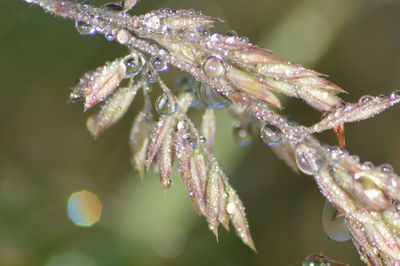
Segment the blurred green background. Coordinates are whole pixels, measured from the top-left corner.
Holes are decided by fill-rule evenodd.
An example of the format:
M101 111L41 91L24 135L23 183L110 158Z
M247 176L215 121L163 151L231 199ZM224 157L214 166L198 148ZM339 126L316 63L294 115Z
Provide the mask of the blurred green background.
M142 99L137 99L130 111L121 122L97 140L93 140L85 128L85 117L80 104L67 104L69 89L83 73L125 53L124 49L116 44L106 42L102 36L83 37L78 34L70 21L63 21L17 0L0 0L0 9L0 265L82 265L86 266L139 265L294 265L311 253L322 252L335 259L355 265L362 265L351 242L337 243L329 240L322 229L321 218L324 201L312 179L292 172L255 136L253 144L246 148L237 148L231 135L231 120L224 110L219 113L216 154L246 206L247 213L258 254L254 254L233 234L220 230L219 244L207 228L206 220L195 215L179 177L174 176L175 186L166 192L160 188L158 178L151 173L141 182L129 163L128 133L134 114L142 107ZM395 88L400 88L400 0L250 0L246 1L232 0L142 0L132 13L139 14L162 7L183 8L194 8L225 20L222 30L234 29L240 34L288 59L330 75L330 79L350 92L343 97L349 101L357 101L360 96L367 94L388 94ZM400 111L398 107L382 115L365 122L347 126L348 149L375 164L390 163L400 170ZM88 190L97 195L103 205L102 216L98 223L88 228L77 227L67 217L67 201L72 192ZM287 100L284 112L300 122L309 125L321 115L296 100ZM175 72L165 75L165 80L172 86L179 75ZM336 143L333 134L329 132L320 136L326 143ZM104 2L92 0L96 5Z

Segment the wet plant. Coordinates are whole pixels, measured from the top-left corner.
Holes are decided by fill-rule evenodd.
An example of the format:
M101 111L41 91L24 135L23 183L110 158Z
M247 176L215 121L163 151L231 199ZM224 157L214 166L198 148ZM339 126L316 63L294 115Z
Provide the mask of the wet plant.
M100 110L87 118L87 128L94 137L98 137L124 115L138 93L144 94L144 106L134 120L130 135L131 162L141 176L154 167L158 168L162 188L169 189L173 184L171 177L173 165L176 164L196 212L206 218L210 229L218 237L219 224L228 230L230 222L244 243L255 250L243 204L213 154L216 126L215 110L229 109L234 119L233 134L239 145L244 146L251 143L255 128L259 127L262 140L283 160L294 170L313 177L327 202L324 210L323 225L328 235L336 241L352 240L359 253L361 260L370 265L400 265L400 179L390 165L375 166L369 162L361 162L358 156L352 155L345 149L344 124L371 118L400 102L400 92L396 91L387 96L364 96L356 103L347 103L337 95L346 91L329 81L325 75L285 60L262 48L250 43L248 39L233 32L223 35L211 32L212 26L220 21L193 10L177 10L165 9L153 11L141 16L133 16L128 13L136 4L137 0L127 0L96 7L86 2L78 3L61 0L24 0L55 15L74 21L77 31L83 35L103 34L108 41L115 41L128 48L128 54L83 75L78 84L71 89L70 102L83 101L85 111L101 104ZM282 95L299 99L324 114L322 120L309 127L292 122L281 113L283 105L280 99ZM159 75L172 67L186 73L177 83L178 89L172 90ZM338 139L338 147L327 146L319 142L315 135L321 132L333 129ZM205 108L200 126L195 125L187 114L190 108ZM149 95L150 91L161 89L154 104ZM320 262L328 259L312 257L309 261ZM158 113L157 117L153 117L153 109Z

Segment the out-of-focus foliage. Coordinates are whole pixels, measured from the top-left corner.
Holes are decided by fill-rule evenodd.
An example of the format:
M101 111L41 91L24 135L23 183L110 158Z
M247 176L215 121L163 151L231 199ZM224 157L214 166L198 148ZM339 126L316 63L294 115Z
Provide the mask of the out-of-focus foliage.
M218 244L208 231L206 222L196 217L185 194L183 184L174 172L174 187L165 192L160 187L158 177L149 173L142 182L130 167L127 131L143 101L138 99L121 123L95 141L86 130L81 106L66 104L70 87L83 72L101 65L107 60L123 55L123 48L106 42L102 37L80 37L71 23L46 15L40 10L14 0L2 0L0 4L0 86L0 265L271 265L286 265L301 262L303 258L313 253L322 252L335 259L357 265L360 261L351 243L334 243L324 235L321 219L324 201L311 178L295 174L273 155L257 135L251 147L237 148L232 137L230 120L224 112L217 112L218 126L215 151L222 166L227 172L245 204L258 254L251 253L233 233L220 232ZM261 46L271 49L279 55L330 75L330 79L351 93L345 100L354 102L360 95L386 93L400 87L400 1L336 0L267 1L263 0L167 1L143 0L132 12L136 14L162 7L200 9L206 14L224 19L227 23L219 25L218 31L233 29ZM375 119L347 127L348 148L365 159L379 163L390 162L396 170L400 168L399 109L395 109ZM68 199L73 192L87 190L97 195L102 205L102 218L91 227L78 227L69 220L67 210ZM296 100L286 105L285 113L293 113L297 121L309 124L319 119L319 114ZM180 73L172 72L167 78L170 85L174 84ZM324 134L324 141L334 143L333 134ZM100 5L105 1L92 2Z

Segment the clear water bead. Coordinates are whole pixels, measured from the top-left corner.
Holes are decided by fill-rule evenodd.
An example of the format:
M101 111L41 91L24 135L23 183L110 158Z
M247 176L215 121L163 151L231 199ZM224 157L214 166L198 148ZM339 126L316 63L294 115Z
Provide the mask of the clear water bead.
M213 56L211 56L203 62L203 70L206 75L211 78L218 78L222 77L225 73L225 68L222 62L223 61L218 58Z
M198 98L207 106L212 109L220 110L221 109L227 108L230 104L230 102L219 94L212 88L204 84L202 84L199 91L198 92Z
M182 130L186 131L190 129L190 127L189 123L185 120L182 120L178 122L177 127L178 130Z
M126 67L126 78L132 78L136 76L142 69L143 67L144 61L140 54L135 52L131 54L124 58L124 63Z
M165 93L161 95L160 95L157 100L156 103L156 110L159 115L165 115L169 116L175 113L176 111L176 103L172 95Z
M391 174L394 171L392 166L389 164L384 164L379 167L382 172L385 173Z
M168 70L168 66L165 60L164 60L159 57L151 57L150 61L155 70L159 72L164 72Z
M399 99L400 97L400 90L397 90L393 92L390 97L392 98L390 99Z
M236 123L233 125L232 132L232 133L236 143L237 143L239 147L244 147L249 146L252 142L252 131L250 126L244 126L240 123Z
M372 101L374 98L375 97L368 95L364 95L366 96L362 96L359 100L359 103L361 103L365 104Z
M173 182L172 179L168 178L169 179L162 179L161 181L161 185L163 189L168 189L172 187L173 186Z
M396 211L400 213L400 201L398 200L394 200L393 202L394 208L395 206Z
M318 173L321 168L326 164L326 158L317 151L312 145L308 144L300 144L296 147L295 152L295 157L298 168L304 173L308 175L312 175Z
M94 35L96 32L95 28L91 25L81 21L77 21L75 24L75 27L79 34L84 35Z
M110 42L116 39L115 38L116 36L114 34L110 33L109 33L105 35L105 39Z
M261 132L261 137L264 143L271 147L275 147L279 145L281 143L282 139L282 134L280 130L276 127L268 124L266 124L262 127Z
M103 5L102 8L107 9L105 10L115 12L119 12L123 11L123 7L122 4L121 4L117 2L118 3L108 3Z
M340 215L338 211L327 201L326 201L323 212L322 218L322 222L325 233L327 234L329 238L335 241L339 242L343 242L347 241L351 239L350 234L347 228L344 220L344 216Z
M148 70L144 75L144 77L149 84L153 84L158 82L159 78L159 76L157 72L150 70Z
M185 141L188 145L190 145L193 150L196 149L197 149L199 142L198 138L193 134L189 133L188 133L183 136L183 137Z

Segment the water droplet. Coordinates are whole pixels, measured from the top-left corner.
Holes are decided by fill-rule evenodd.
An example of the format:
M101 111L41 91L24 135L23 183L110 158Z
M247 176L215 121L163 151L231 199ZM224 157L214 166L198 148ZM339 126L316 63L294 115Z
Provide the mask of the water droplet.
M372 101L374 98L375 97L368 95L364 95L366 96L362 96L359 100L359 103L365 104Z
M230 37L237 37L238 35L238 33L237 32L233 30L230 30L226 32L226 35Z
M235 204L232 202L231 202L227 204L226 209L226 210L228 214L232 214L235 210Z
M168 66L165 60L164 60L159 57L151 57L150 61L155 70L159 72L164 72L168 70Z
M398 200L394 200L393 202L394 208L395 206L396 211L400 213L400 201Z
M165 115L169 116L175 113L176 109L176 103L172 95L165 93L161 95L160 95L157 100L156 103L156 111L157 111L159 115Z
M239 147L244 147L249 146L252 142L252 131L250 126L244 126L240 123L235 123L232 129L232 133L235 140Z
M150 70L148 70L144 75L144 77L147 81L149 84L153 84L158 82L159 78L159 76L157 72Z
M392 166L389 164L384 164L379 167L382 172L385 173L391 174L394 171Z
M105 35L105 39L110 42L114 40L116 36L114 34L110 33L109 33Z
M167 189L171 188L173 186L173 182L172 179L168 178L167 179L163 179L161 180L161 184L162 188Z
M200 136L200 140L199 138L200 143L202 143L203 144L207 142L207 140L204 136Z
M312 145L306 144L299 144L296 148L295 153L295 157L298 168L304 173L310 175L312 175L318 173L321 168L326 164L326 158L317 151Z
M218 110L226 108L230 105L229 101L216 92L214 89L204 84L202 84L199 91L198 92L198 98L207 106L212 109L214 109Z
M399 99L400 97L400 90L397 90L393 92L390 97L392 98L390 99Z
M197 149L198 145L198 141L197 137L189 133L188 133L183 136L183 137L187 144L189 144L192 148L193 149Z
M126 67L126 78L132 78L136 76L142 69L143 68L144 60L139 53L135 53L135 52L131 54L124 58L124 63Z
M328 236L331 239L338 242L344 242L350 240L350 234L347 228L344 220L344 216L340 215L338 211L327 201L326 201L323 212L322 219L323 227L325 232Z
M374 168L374 164L371 162L367 161L363 163L362 168L365 170L369 170Z
M280 130L276 127L268 124L266 124L262 127L261 132L261 137L264 143L271 147L275 147L279 145L281 143L282 139L282 134Z
M206 75L211 78L218 78L222 77L225 73L225 68L221 60L216 57L212 56L210 57L204 61L203 66L203 70Z
M96 32L95 28L91 25L84 22L78 21L75 24L76 30L77 30L79 34L84 35L94 35Z
M182 130L186 131L189 130L190 126L188 122L186 120L182 120L178 122L177 127L178 130Z
M107 11L118 12L123 11L123 7L119 2L115 3L111 2L113 3L107 3L102 6L102 8L106 9Z
M131 34L126 30L122 30L124 29L120 30L119 30L116 36L117 41L122 44L126 44L130 41L131 37Z

